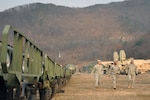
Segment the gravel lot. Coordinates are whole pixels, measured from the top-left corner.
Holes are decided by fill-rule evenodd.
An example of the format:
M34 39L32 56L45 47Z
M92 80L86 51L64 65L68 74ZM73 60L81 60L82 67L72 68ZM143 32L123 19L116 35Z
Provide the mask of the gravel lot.
M97 89L95 89L94 84L94 78L89 74L85 74L81 73L80 75L77 74L73 75L68 84L64 87L61 89L65 91L64 93L58 93L51 99L54 100L150 100L150 73L140 74L136 77L136 81L135 84L134 89L128 89L127 86L127 76L125 75L120 75L117 84L117 88L115 91L113 88L111 77L107 76L109 75L104 75L103 77L101 86Z

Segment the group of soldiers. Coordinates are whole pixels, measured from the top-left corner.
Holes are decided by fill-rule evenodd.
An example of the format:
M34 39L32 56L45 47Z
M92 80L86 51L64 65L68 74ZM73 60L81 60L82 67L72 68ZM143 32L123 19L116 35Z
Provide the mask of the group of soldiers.
M137 67L134 63L134 60L132 60L129 62L131 63L126 66L126 70L125 70L126 72L127 77L128 75L128 88L134 88L133 85L134 87L135 78L138 73ZM97 63L93 68L91 72L92 75L94 75L95 81L95 87L98 88L98 87L101 83L101 80L104 73L104 68L102 63L101 60L97 60ZM114 62L110 67L108 74L110 76L112 76L113 85L113 89L116 89L117 81L117 80L119 77L120 72L120 68L117 64L117 61L114 61Z

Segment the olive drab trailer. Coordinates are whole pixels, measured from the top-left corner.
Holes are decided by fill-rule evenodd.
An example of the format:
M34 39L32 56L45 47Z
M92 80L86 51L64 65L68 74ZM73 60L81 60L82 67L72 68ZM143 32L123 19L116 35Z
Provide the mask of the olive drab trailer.
M65 66L66 70L72 71L71 72L71 74L74 74L76 70L76 66L73 64L68 64L67 66L66 64L66 68Z
M22 34L11 26L10 25L6 25L2 33L2 40L0 43L0 87L1 91L0 92L0 100L19 100L23 98L23 99L28 100L36 100L37 98L37 93L41 94L40 95L39 99L50 99L56 92L60 90L60 89L63 85L65 79L65 75L64 70L61 65L58 64L52 60L38 47L29 40L26 36ZM10 46L9 43L13 45Z
M6 25L2 33L1 50L0 55L1 55L0 59L1 65L1 76L0 76L2 80L1 81L2 85L0 86L4 88L2 92L3 95L4 93L3 99L6 100L20 100L21 88L22 83L26 78L28 82L30 84L32 84L32 86L36 86L35 83L38 82L38 79L41 74L42 70L41 65L42 67L43 52L28 39L22 34L9 25ZM9 35L13 36L12 37L12 39L11 43L13 44L12 49L8 49L10 48L8 45L9 39ZM10 56L9 54L8 56L8 52L11 52ZM7 59L10 59L9 62L7 62ZM10 65L7 64L10 63Z

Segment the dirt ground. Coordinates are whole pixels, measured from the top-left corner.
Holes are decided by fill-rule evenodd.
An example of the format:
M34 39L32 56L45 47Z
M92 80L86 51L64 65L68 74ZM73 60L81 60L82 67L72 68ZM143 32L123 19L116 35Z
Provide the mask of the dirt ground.
M134 89L128 89L127 86L127 76L125 75L120 75L117 84L117 88L115 91L113 88L111 77L107 76L109 75L104 75L103 77L101 86L97 89L95 89L94 84L94 78L89 74L83 74L83 73L79 75L77 74L73 75L71 79L70 80L67 85L61 89L65 91L64 93L58 93L51 99L54 100L150 100L150 73L140 74L137 77L136 75L136 80L135 84Z

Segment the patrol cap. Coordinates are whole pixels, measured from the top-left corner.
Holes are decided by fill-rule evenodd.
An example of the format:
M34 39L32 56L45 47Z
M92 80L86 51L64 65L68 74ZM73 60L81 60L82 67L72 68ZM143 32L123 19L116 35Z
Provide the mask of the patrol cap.
M130 61L134 61L134 58L131 58Z
M98 59L97 62L101 62L102 61Z
M133 59L135 58L131 58L131 61L135 60Z
M114 63L118 63L118 61L114 61Z

